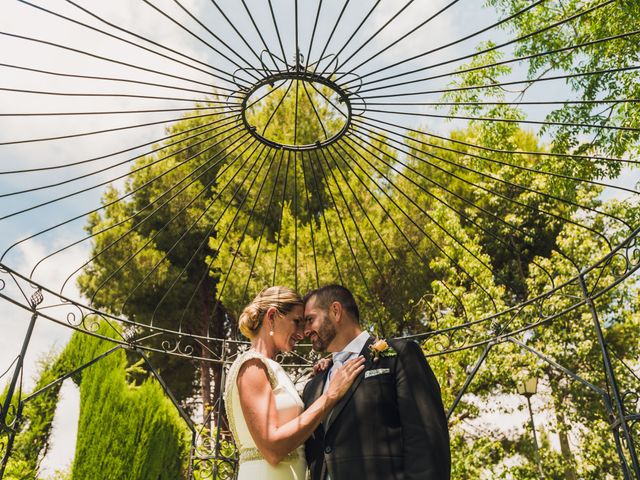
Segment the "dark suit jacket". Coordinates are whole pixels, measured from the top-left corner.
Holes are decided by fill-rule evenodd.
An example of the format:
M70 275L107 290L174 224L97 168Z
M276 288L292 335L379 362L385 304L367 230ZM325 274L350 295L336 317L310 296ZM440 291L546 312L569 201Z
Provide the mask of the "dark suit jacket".
M313 480L324 480L328 471L332 480L415 480L445 480L450 478L450 458L448 426L441 398L439 385L418 344L408 340L392 340L388 343L397 352L397 356L381 358L373 363L369 348L373 339L369 339L362 352L366 359L365 368L349 391L335 407L326 421L320 425L306 443L306 455ZM304 390L303 397L306 408L321 395L327 374L326 371L310 380Z

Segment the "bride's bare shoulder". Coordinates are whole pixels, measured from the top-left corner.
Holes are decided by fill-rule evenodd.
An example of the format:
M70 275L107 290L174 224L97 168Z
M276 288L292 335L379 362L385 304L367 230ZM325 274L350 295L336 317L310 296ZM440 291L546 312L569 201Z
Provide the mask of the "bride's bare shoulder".
M276 377L272 367L269 363L267 358L256 352L249 351L244 353L236 360L237 364L236 366L237 370L235 382L238 386L245 385L250 386L255 384L259 385L265 382L273 386L276 381Z

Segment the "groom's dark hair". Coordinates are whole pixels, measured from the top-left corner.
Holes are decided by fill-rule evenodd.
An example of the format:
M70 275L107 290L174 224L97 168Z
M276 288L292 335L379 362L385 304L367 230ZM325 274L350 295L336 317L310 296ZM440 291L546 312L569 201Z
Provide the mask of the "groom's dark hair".
M348 289L341 285L331 284L309 292L304 296L303 301L306 304L312 296L316 296L316 305L320 308L326 311L333 302L339 302L347 313L359 324L360 319L358 307L352 293Z

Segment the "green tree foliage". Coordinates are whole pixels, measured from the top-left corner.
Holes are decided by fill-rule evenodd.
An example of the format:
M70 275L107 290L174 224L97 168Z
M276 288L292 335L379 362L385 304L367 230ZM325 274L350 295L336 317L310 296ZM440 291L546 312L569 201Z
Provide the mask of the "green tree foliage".
M478 46L478 52L488 52L476 55L470 64L460 68L461 72L452 83L453 89L444 96L445 101L463 104L450 108L453 116L463 110L475 117L490 119L506 119L514 122L471 120L468 130L452 133L450 142L430 142L437 147L429 150L440 170L435 174L467 201L453 200L468 216L467 227L481 231L481 243L492 260L492 266L497 280L508 288L508 304L516 304L529 297L526 280L531 269L541 270L533 261L536 256L548 256L554 247L555 239L564 224L573 221L571 217L578 207L576 185L593 177L570 177L565 174L566 163L590 165L590 160L568 160L543 154L552 150L547 146L543 146L536 135L521 128L517 122L526 118L522 110L507 103L504 89L490 86L511 74L511 67L503 65L493 66L503 59L499 52L491 49L496 45L490 42ZM471 86L487 86L482 89L465 89ZM466 71L484 65L488 67L478 70ZM584 229L585 236L593 234ZM452 172L456 177L447 180Z
M75 457L72 469L72 479L102 478L107 479L174 479L184 478L188 453L189 435L185 424L159 384L150 378L139 384L129 382L127 376L128 370L124 350L119 350L82 371L80 382L80 412ZM106 351L111 345L102 340L82 334L75 334L64 352L72 364L82 364ZM102 326L99 332L108 334L109 329Z
M368 326L382 334L412 332L426 328L430 323L415 306L427 296L437 297L454 318L456 311L448 308L453 303L468 303L467 308L485 311L491 297L501 298L502 294L494 288L489 269L479 273L477 267L488 262L471 237L463 236L463 242L454 243L448 231L460 231L459 219L424 192L412 199L406 192L416 190L415 182L398 165L398 154L389 140L375 131L369 138L345 140L316 152L280 152L255 158L237 182L242 195L229 197L233 208L220 217L217 236L211 239L209 248L218 252L214 272L221 277L221 295L228 311L236 317L247 302L266 285L277 284L291 285L303 293L322 284L337 282L351 287L358 299ZM258 109L251 112L252 124L274 123L274 141L289 142L293 118L301 124L299 143L311 143L321 135L317 113L327 106L319 94L309 94L310 102L299 101L296 109L295 96L274 96ZM471 263L473 272L451 271L447 256L459 265ZM326 114L327 130L335 130L340 124L339 115Z
M41 462L47 453L50 447L49 439L60 390L60 383L25 403L22 413L22 419L18 426L18 432L15 438L10 459L5 472L5 479L35 478L39 471ZM32 392L36 392L58 378L63 373L66 366L64 359L50 354L39 362L40 373ZM16 412L18 407L17 400L13 402ZM6 446L6 437L1 440ZM6 396L6 390L2 396L2 401Z
M190 437L185 424L159 384L147 376L140 382L133 381L137 366L127 367L126 356L123 350L119 350L72 377L79 386L81 400L75 458L70 472L64 473L70 479L102 478L107 479L182 479L186 468ZM10 480L38 478L41 464L50 447L50 434L62 383L60 382L26 402L5 475ZM37 392L70 371L88 362L113 346L103 340L77 332L61 354L48 356L41 361L41 372L32 392ZM114 332L103 324L97 332L107 336Z
M495 283L505 288L504 304L514 305L574 278L582 268L593 264L631 233L630 225L638 225L638 205L636 201L601 200L602 187L590 182L605 175L614 176L620 174L620 163L595 161L584 157L537 156L535 152L605 153L623 156L635 152L637 139L616 131L606 132L578 146L575 141L587 130L563 126L555 131L553 144L546 146L515 122L471 121L469 129L453 132L447 142L416 134L409 143L417 156L428 158L434 166L430 175L456 194L445 197L464 212L462 227L479 235L481 250L491 258ZM461 427L497 398L515 391L515 373L525 368L539 377L550 391L551 402L545 408L554 417L554 428L546 432L542 444L543 469L549 478L622 478L605 404L599 395L512 344L494 346L454 418L454 478L538 478L530 430L524 430L514 437L497 430L478 432ZM590 312L584 307L544 324L523 337L526 343L602 389L607 389L602 368L602 357ZM456 78L446 101L464 103L451 110L484 118L524 120L524 112L505 103L505 90L493 86L511 73L510 67L496 64L502 59L491 42L478 46L481 53ZM633 385L633 377L620 361L636 366L640 344L637 309L639 294L636 286L618 288L599 298L597 306L606 337L617 359L614 363L621 384ZM632 22L631 4L623 2L606 10L616 18L583 22L524 41L518 55L543 51L606 36L602 29L625 28ZM575 57L570 53L566 64L552 66L553 61L566 61L563 55L540 56L531 62L531 75L550 67L570 72L591 70L626 61L627 41L603 43L612 51L589 50L585 56ZM481 348L433 359L448 399L459 390L473 361L480 356ZM579 284L574 282L542 304L523 308L509 321L511 328L567 308L583 295ZM548 4L518 18L516 34L527 34L572 12L584 10L596 2L558 2L557 9ZM607 83L604 75L570 82L582 98L635 98L637 85ZM565 122L599 123L592 115L591 107L567 105L550 116ZM587 278L588 288L613 281L614 271L624 271L624 265L609 265ZM488 2L512 13L529 4L507 0ZM546 438L556 434L561 452L551 450ZM468 460L480 450L488 455L476 464ZM610 110L613 120L625 106L613 105ZM506 322L506 317L495 319L494 327ZM489 86L482 89L463 89L470 86ZM426 343L427 352L433 352L433 344ZM579 57L589 65L574 62ZM634 123L637 108L629 120ZM472 71L467 69L489 65Z
M637 66L640 47L640 36L630 33L639 30L640 4L634 0L624 0L613 2L600 2L596 0L555 0L543 4L516 17L505 25L514 38L527 37L517 43L514 53L517 57L534 55L528 62L529 78L534 79L567 74L574 75L566 80L578 99L588 101L581 104L566 104L550 113L546 119L571 125L545 127L553 134L553 151L568 153L604 154L622 156L638 153L638 131L599 129L600 124L636 128L640 125L640 113L634 103L621 102L605 103L588 103L597 100L637 99L640 95L640 81L636 71L627 71L629 67ZM587 176L617 176L620 165L614 162L594 162L588 163L565 163L565 172ZM526 0L487 0L487 4L506 17L530 5ZM557 22L557 27L544 29Z
M82 292L91 299L94 306L116 314L122 314L139 322L205 336L224 337L226 327L222 311L214 312L217 279L209 275L205 257L216 252L208 249L207 240L216 230L202 218L215 202L218 173L228 167L231 158L228 149L242 141L243 135L236 124L224 115L206 116L199 110L185 115L184 119L167 130L168 140L153 149L157 151L136 161L122 191L110 186L103 198L104 211L90 215L87 231L93 235L92 261L86 265L78 283ZM193 396L199 387L204 413L212 402L213 389L219 388L220 369L212 370L209 361L201 361L197 370L191 362L164 355L152 356L177 398L184 402ZM210 358L209 350L194 342L194 351L199 357ZM211 386L212 373L215 387Z
M580 425L589 426L590 434L582 438L577 450L583 461L575 466L579 478L602 478L607 474L619 477L620 471L602 398L579 383L569 382L564 375L547 365L537 367L548 381L552 391L554 409L559 423L559 433L562 445L562 435ZM552 323L546 328L537 332L530 340L530 344L550 355L563 365L595 385L604 386L602 366L602 354L594 334L593 318L587 308L583 308ZM617 359L633 365L640 354L638 302L640 298L638 286L629 286L612 290L597 300L596 307L601 321L604 325L605 338L612 353L617 377L622 386L634 386L635 379ZM575 226L567 225L559 235L558 244L562 251L573 253L573 260L582 265L594 262L601 254L601 248L597 241L586 239ZM540 260L552 274L557 283L562 283L577 275L575 265L557 251L548 258ZM603 206L608 210L637 224L639 206L630 202L611 201ZM614 259L614 264L597 270L586 278L591 289L597 281L606 284L613 281L615 273L620 270L621 259ZM533 274L530 280L532 289L537 293L549 288L549 280ZM558 312L570 305L570 296L553 298L553 303L547 307ZM580 285L574 284L565 290L566 295L581 295ZM627 232L612 232L612 241L619 243Z

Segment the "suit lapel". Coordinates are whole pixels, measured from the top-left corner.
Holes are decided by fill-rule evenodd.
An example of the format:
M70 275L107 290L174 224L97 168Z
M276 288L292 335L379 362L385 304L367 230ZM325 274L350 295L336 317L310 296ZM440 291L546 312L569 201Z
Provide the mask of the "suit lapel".
M322 395L325 382L328 375L328 370L313 377L309 382L308 386L308 390L305 390L304 400L305 404L305 408L307 408L312 404ZM324 427L321 422L314 433L313 431L312 437L314 437L318 434L318 430L321 431L320 435L321 439L324 435Z
M369 347L375 340L370 336L360 353L365 359L364 369L356 379L344 397L338 402L329 415L325 423L325 431L328 431L334 423L336 419L364 378L365 372L370 369L373 364Z
M307 403L307 406L312 404L314 402L321 396L323 392L323 388L328 374L328 369L315 377L309 381L313 382L309 385L309 395Z

